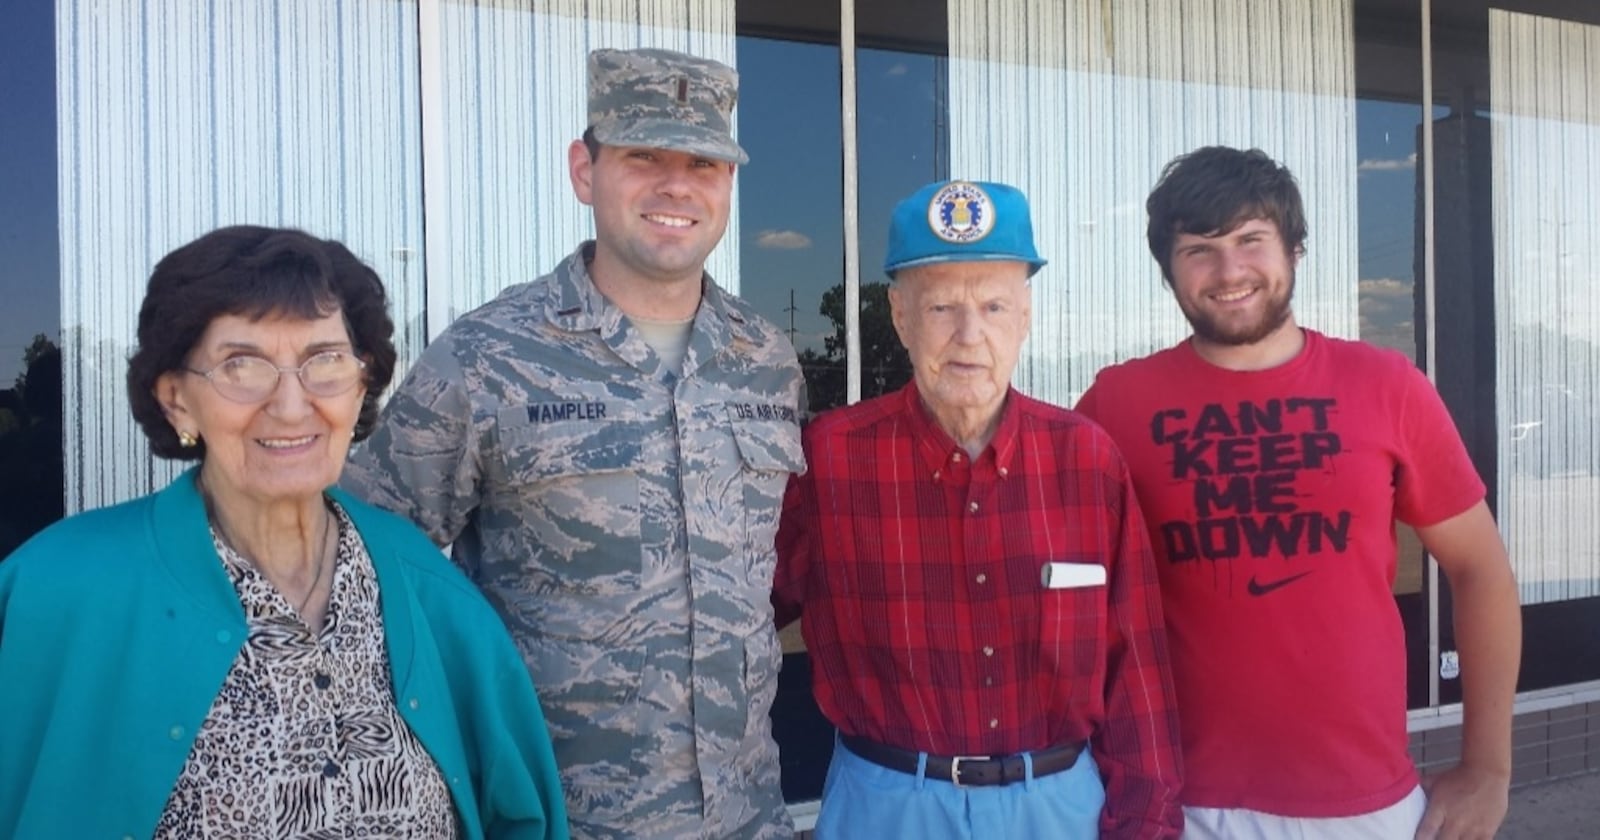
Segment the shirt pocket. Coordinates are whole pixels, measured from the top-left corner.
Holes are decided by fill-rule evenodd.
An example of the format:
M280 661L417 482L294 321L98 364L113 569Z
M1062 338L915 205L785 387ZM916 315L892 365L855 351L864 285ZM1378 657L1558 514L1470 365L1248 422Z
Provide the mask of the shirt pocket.
M1103 669L1109 641L1107 624L1109 588L1105 583L1046 589L1043 579L1043 569L1051 558L1037 557L1024 569L1018 569L1018 573L1031 574L1034 585L1038 586L1040 611L1039 636L1041 663L1049 673L1078 676L1097 673ZM1083 557L1054 558L1059 562L1092 563L1092 559Z
M744 540L748 581L751 586L767 589L771 587L776 557L774 543L784 493L791 473L802 473L806 467L799 426L790 421L740 419L735 416L730 419L741 462L739 475L743 493Z
M506 539L496 555L526 557L522 572L528 576L528 591L540 595L584 595L598 600L636 597L639 588L643 561L639 477L643 433L628 421L598 420L565 420L501 428L501 455L506 501L491 510L480 510L482 531L487 539ZM575 609L570 637L592 638L595 613Z

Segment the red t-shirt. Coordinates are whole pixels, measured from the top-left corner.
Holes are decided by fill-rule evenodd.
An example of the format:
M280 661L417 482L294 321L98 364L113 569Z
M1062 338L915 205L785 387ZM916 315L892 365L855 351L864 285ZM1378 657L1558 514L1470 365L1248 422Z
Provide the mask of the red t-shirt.
M1397 559L1394 519L1416 526L1436 525L1481 501L1485 489L1438 394L1420 371L1398 353L1307 331L1303 352L1277 369L1233 372L1205 363L1188 343L1103 370L1076 408L1109 431L1128 462L1157 556L1181 725L1185 767L1184 804L1197 807L1244 808L1293 817L1343 817L1379 810L1400 800L1418 781L1407 752L1404 632L1392 595Z

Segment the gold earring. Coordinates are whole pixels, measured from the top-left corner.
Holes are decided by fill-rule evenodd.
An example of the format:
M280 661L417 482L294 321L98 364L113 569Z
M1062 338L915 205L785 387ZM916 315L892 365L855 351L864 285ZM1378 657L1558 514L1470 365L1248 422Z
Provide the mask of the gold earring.
M179 445L185 448L192 448L198 445L199 440L197 436L191 432L179 430L177 434Z

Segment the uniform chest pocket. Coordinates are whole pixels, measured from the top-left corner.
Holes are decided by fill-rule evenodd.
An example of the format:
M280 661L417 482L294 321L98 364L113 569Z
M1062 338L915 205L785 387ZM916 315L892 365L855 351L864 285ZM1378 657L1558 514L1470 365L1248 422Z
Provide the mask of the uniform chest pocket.
M485 522L485 533L515 534L522 545L505 547L529 558L525 569L535 592L552 590L600 595L628 595L638 590L642 565L640 490L641 431L628 422L592 418L560 420L502 428L500 440L504 486L498 495L506 501L491 511L480 511L480 515L506 519L500 523Z
M774 541L783 497L791 473L803 472L806 466L798 427L794 422L754 420L733 420L732 426L741 461L740 478L743 495L744 541L746 548L748 584L765 589L771 586L775 563Z

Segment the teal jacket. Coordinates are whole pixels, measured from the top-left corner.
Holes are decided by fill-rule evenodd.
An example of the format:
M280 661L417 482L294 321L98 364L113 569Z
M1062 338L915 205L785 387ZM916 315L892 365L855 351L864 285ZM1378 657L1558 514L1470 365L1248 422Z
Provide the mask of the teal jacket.
M0 564L0 838L149 838L187 758L191 745L246 637L246 621L237 595L214 549L193 469L156 494L66 519L43 531ZM562 793L546 725L524 663L495 613L472 584L410 523L333 490L365 541L377 576L397 709L445 775L465 838L566 838L568 833Z

